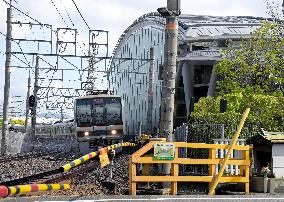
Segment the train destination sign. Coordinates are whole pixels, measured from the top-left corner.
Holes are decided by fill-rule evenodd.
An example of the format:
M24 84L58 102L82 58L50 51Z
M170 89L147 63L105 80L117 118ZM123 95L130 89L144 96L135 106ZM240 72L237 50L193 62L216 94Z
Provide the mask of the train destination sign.
M154 145L154 157L153 155L154 160L173 160L174 158L175 145L171 143L157 143L155 144Z

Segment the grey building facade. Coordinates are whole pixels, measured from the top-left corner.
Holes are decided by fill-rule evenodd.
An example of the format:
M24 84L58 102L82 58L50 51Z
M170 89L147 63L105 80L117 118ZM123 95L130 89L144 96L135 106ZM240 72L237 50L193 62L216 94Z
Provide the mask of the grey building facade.
M202 16L185 15L181 15L179 19L179 38L176 83L175 106L175 112L174 123L176 127L187 121L187 117L189 113L191 97L194 97L196 102L201 97L208 96L214 96L216 83L216 77L214 73L214 68L217 62L221 60L220 50L226 48L226 41L231 38L236 49L240 40L250 37L252 32L260 25L263 18L238 16L234 17ZM160 113L161 93L162 82L159 78L160 67L163 63L164 58L164 31L165 19L155 12L144 15L135 21L125 31L120 37L114 50L109 73L109 88L122 97L123 101L123 119L125 124L125 128L128 134L132 134L136 132L138 122L142 122L142 131L146 131L147 127L148 91L149 77L150 57L150 49L152 46L155 50L155 58L153 86L153 105L151 129L158 127ZM123 60L116 60L116 58L130 58Z

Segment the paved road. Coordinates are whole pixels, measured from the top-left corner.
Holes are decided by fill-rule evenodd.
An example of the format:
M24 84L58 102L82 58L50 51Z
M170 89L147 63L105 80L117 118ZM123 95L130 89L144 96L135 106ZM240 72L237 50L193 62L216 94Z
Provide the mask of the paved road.
M172 196L145 196L147 195L141 196L134 196L136 197L130 196L73 196L65 197L67 196L57 197L41 197L19 198L9 198L0 200L1 202L4 201L10 202L19 201L24 202L39 201L44 202L44 201L48 202L53 201L62 201L85 202L110 202L115 201L119 202L134 201L164 201L168 202L172 201L177 202L188 202L186 201L195 202L208 202L206 201L213 202L257 202L261 201L268 202L277 202L284 201L284 194L274 194L276 195L268 194L252 194L248 195L223 195L215 196L211 197L206 195L194 195Z

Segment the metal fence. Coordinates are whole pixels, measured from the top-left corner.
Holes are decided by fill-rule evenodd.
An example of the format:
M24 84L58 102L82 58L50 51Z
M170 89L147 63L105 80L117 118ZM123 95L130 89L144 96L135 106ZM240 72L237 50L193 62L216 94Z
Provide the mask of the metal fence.
M237 130L237 126L226 126L223 124L188 124L186 123L181 126L175 129L174 132L175 141L180 142L199 143L222 144L230 144L230 138L233 133ZM204 159L208 158L208 151L201 149L189 150L185 148L179 148L179 158L193 158ZM202 175L202 174L207 175L208 173L208 165L192 165L188 166L183 164L180 170L183 173L187 173ZM243 138L237 142L241 145L245 145L245 140L250 137L251 137L256 133L256 129L252 123L246 123L239 138ZM235 166L226 168L226 172L230 174L239 172L239 168ZM226 152L227 151L218 151L217 155L223 158ZM233 156L236 155L234 152ZM218 170L218 168L215 169Z

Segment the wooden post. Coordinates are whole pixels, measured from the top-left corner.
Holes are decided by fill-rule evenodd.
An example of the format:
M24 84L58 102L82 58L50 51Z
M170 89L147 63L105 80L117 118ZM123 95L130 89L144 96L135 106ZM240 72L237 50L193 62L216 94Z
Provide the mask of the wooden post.
M179 164L176 164L175 162L171 168L171 175L174 176L179 176ZM171 187L171 191L172 195L177 195L178 188L177 183L177 181L173 181ZM176 147L175 150L175 159L178 159L178 147Z
M234 135L232 141L225 158L223 162L222 161L222 165L216 178L213 178L212 185L209 190L209 195L213 195L214 192L223 174L227 163L233 150L234 145L235 146L238 139L240 133L243 127L245 121L248 116L250 109L251 108L247 108L244 113L243 112L242 118L239 125L237 130Z
M213 164L209 165L209 176L212 176L214 178L216 170L216 166L215 164L211 165ZM211 148L210 150L209 148L209 158L213 160L216 159L216 150L215 148ZM209 187L210 187L212 186L212 182L209 182ZM215 195L215 191L214 189L213 195Z
M133 177L137 176L136 175L136 164L132 162L132 160L130 157L129 162L129 194L134 195L136 195L136 182L133 181Z
M246 166L240 166L240 174L241 176L245 176L245 174ZM246 152L244 149L242 152L242 159L245 160L246 158Z
M248 194L249 194L250 190L249 183L249 165L246 165L245 168L245 176L247 180L247 182L245 184L245 193ZM245 153L245 160L249 160L250 156L249 155L249 150L246 150Z

